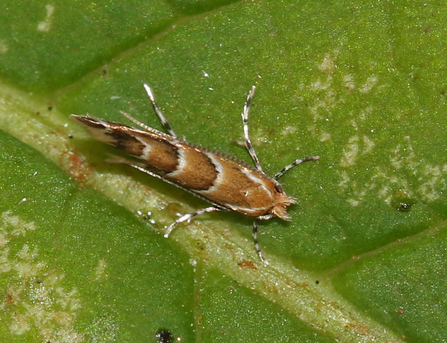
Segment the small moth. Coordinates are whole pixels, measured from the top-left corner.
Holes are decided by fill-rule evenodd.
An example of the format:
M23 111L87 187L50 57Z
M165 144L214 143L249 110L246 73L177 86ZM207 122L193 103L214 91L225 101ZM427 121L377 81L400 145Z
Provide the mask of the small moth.
M100 141L115 147L140 160L132 161L122 158L116 158L112 162L128 164L141 171L161 180L179 187L209 202L212 206L181 216L168 227L165 235L166 239L177 225L194 217L208 212L227 211L235 211L254 218L252 233L256 251L264 265L268 264L263 255L259 246L257 236L258 225L256 220L265 220L278 217L284 220L291 220L286 209L296 201L284 192L282 186L277 180L286 172L292 168L306 161L319 160L319 155L296 160L282 169L272 178L265 174L251 142L249 135L248 118L250 106L255 90L253 85L249 93L242 114L245 145L255 164L255 168L242 161L230 156L189 143L178 137L172 129L158 105L149 86L144 83L144 87L158 117L169 134L161 132L138 121L124 112L120 113L144 130L138 129L122 124L86 116L72 115L72 117L82 125L91 136Z

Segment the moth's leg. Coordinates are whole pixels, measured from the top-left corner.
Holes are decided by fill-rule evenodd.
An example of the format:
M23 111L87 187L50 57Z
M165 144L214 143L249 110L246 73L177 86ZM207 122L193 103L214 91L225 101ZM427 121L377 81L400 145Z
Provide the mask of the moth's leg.
M199 215L209 212L215 212L224 210L224 209L217 207L209 207L197 211L192 213L186 214L174 221L168 228L164 236L166 238L168 238L173 229L179 224L192 218Z
M284 167L281 171L276 174L275 173L274 179L276 180L282 176L285 173L292 168L304 162L317 160L321 157L317 156L310 156L312 157L307 157L302 159L298 159L293 162L290 164Z
M126 164L136 169L153 177L168 183L173 184L173 183L167 180L161 176L145 168L148 166L143 162L136 161L127 159L119 156L112 155L106 160L108 163L125 164Z
M148 167L142 162L138 162L130 161L120 157L113 156L107 161L113 163L118 163L127 164L136 169L153 177L178 187L175 183L145 168ZM212 206L192 213L186 214L179 218L170 225L165 233L164 237L168 238L169 235L172 231L177 225L194 217L205 213L210 212L224 211L227 209L220 207L216 206Z
M154 132L154 129L141 122L134 118L130 115L123 111L120 111L121 114L128 119L137 125L150 132Z
M259 171L263 171L259 160L251 142L249 135L248 118L250 105L253 98L256 87L252 86L251 90L250 90L245 103L244 108L242 115L244 135L245 141L245 145L251 156L256 165L256 167Z
M166 119L163 113L157 104L156 105L155 99L150 87L146 84L144 84L144 87L147 93L149 98L153 105L154 109L156 112L162 123L162 124L172 137L177 137L177 136Z
M264 257L262 253L258 242L257 233L258 229L257 220L254 220L253 225L252 235L254 240L255 249L260 259L264 264L266 267L268 264L268 262Z

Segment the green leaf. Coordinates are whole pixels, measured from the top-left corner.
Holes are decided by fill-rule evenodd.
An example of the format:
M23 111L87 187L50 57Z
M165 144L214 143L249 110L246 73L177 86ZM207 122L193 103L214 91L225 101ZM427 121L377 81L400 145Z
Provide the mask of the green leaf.
M444 298L447 242L445 221L447 217L446 189L445 104L444 13L447 8L443 3L372 2L304 3L289 0L280 2L189 1L61 2L46 4L36 1L6 1L0 4L0 160L0 263L1 317L0 336L11 342L156 342L156 333L165 328L184 342L442 342L446 336L447 306ZM297 198L298 204L290 208L291 223L275 219L260 224L259 242L270 265L265 268L256 255L251 237L252 219L228 212L203 215L176 229L167 240L163 236L167 226L180 215L198 210L207 204L185 192L127 167L105 162L116 151L91 138L68 117L72 112L130 124L119 112L124 111L153 128L162 129L141 84L148 83L175 132L191 142L250 161L246 150L232 143L243 139L240 113L251 85L258 86L250 114L250 134L265 171L271 176L296 158L319 155L321 160L293 168L281 180L287 193Z

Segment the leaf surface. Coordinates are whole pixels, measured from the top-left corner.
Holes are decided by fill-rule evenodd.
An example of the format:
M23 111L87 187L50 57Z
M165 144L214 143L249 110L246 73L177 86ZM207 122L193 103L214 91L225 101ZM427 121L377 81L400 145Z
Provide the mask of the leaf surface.
M445 5L440 3L374 2L302 3L294 1L239 1L59 2L48 4L30 0L15 2L8 0L0 3L0 190L0 277L2 304L0 335L10 342L155 342L158 330L167 329L184 342L443 342L446 333L446 221L445 72ZM68 117L72 112L130 124L119 112L124 111L153 128L162 129L141 84L148 83L175 132L191 142L251 162L246 151L235 143L243 139L240 113L251 85L258 86L250 114L250 135L266 172L271 176L295 159L319 154L320 160L291 169L281 180L287 193L297 198L298 204L290 208L291 223L275 219L260 224L259 241L270 266L262 266L253 248L250 218L227 212L201 216L177 228L168 239L163 238L164 228L180 215L203 208L206 204L185 192L123 166L105 162L116 151L92 139Z

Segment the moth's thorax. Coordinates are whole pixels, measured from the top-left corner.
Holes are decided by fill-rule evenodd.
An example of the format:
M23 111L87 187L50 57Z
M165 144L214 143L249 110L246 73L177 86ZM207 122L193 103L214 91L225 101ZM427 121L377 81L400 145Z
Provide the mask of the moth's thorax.
M223 205L235 211L251 216L257 217L263 215L271 214L277 217L277 213L283 214L283 211L277 211L278 200L284 199L284 196L288 197L280 188L278 183L265 174L253 168L246 166L239 161L234 160L224 155L207 152L206 153L217 172L217 174L210 188L206 190L198 191L198 193L215 203Z

